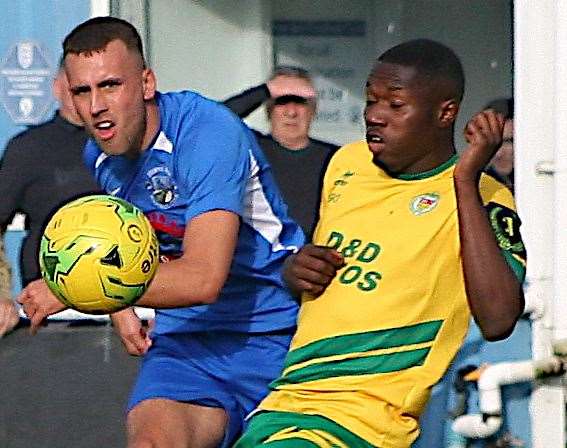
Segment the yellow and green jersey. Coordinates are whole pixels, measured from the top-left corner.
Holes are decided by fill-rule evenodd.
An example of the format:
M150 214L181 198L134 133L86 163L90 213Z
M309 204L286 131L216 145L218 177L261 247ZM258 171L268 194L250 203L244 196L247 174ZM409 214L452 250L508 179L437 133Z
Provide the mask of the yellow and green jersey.
M440 380L464 339L470 318L463 275L456 196L453 179L456 156L435 170L417 175L405 175L394 179L371 162L371 155L364 141L344 146L333 158L326 173L322 195L320 220L314 236L314 243L335 248L343 254L347 263L319 298L303 295L298 325L281 377L271 384L272 391L259 409L323 417L373 445L381 448L408 447L418 434L418 418L428 400L431 387ZM522 281L525 270L525 254L512 195L503 185L488 175L481 175L480 191L498 241L510 265Z

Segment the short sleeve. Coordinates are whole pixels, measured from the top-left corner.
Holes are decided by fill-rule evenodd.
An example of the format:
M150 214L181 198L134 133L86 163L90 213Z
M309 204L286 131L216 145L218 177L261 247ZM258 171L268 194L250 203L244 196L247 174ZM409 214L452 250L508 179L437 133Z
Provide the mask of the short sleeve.
M526 268L527 256L524 243L520 231L521 221L517 213L513 196L511 192L503 185L499 182L488 176L484 176L481 180L481 194L486 212L491 226L501 251L506 260L520 282L524 282Z
M177 146L178 174L190 199L185 215L186 223L198 215L214 210L226 210L241 216L245 207L243 203L250 170L250 153L252 142L242 123L222 106L216 105L201 113L200 120L185 132Z

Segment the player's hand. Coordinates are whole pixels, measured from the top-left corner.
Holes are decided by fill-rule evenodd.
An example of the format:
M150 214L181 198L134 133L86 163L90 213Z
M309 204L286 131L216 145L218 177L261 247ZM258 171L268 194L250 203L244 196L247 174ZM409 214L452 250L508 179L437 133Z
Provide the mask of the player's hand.
M294 293L299 294L306 292L314 296L319 296L326 288L335 276L337 271L345 265L343 256L337 251L327 247L308 244L301 249L298 253L290 256L286 261L284 269L283 278Z
M111 314L111 319L116 330L126 350L130 355L139 356L144 355L152 345L152 341L149 335L149 329L143 325L141 319L137 316L132 308L128 308Z
M22 291L16 300L23 306L24 312L30 320L30 329L32 334L36 333L46 317L61 311L67 308L63 303L59 301L53 293L49 289L46 283L40 279L29 283Z
M0 338L11 331L19 322L19 316L17 307L14 301L10 299L0 299Z
M505 119L502 115L492 110L488 109L477 114L468 122L465 128L464 135L468 145L459 159L454 171L455 180L471 181L477 181L479 175L499 148L501 146Z
M266 82L271 98L275 99L276 98L287 95L293 95L302 97L308 99L315 99L316 95L316 92L314 88L310 83L299 80L295 77L290 76L280 75Z

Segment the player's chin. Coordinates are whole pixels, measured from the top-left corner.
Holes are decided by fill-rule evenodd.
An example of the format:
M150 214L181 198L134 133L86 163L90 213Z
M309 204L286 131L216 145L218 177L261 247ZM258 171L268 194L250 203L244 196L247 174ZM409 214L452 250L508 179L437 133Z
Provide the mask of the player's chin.
M372 160L374 164L381 168L385 171L390 174L395 174L396 172L395 168L395 164L390 163L386 160L384 160L384 157L380 154L373 154L373 156Z
M124 151L120 145L117 145L115 141L95 139L98 145L103 152L109 155L121 155L125 152Z

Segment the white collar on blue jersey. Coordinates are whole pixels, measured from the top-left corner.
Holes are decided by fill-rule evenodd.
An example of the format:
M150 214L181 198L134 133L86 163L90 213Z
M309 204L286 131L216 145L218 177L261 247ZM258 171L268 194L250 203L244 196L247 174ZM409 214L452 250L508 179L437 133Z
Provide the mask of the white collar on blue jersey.
M160 131L160 132L153 146L154 149L161 150L171 154L173 150L173 145L172 143L167 137L163 131Z

